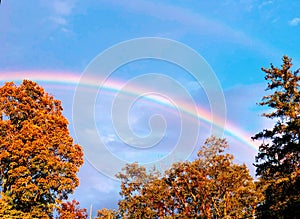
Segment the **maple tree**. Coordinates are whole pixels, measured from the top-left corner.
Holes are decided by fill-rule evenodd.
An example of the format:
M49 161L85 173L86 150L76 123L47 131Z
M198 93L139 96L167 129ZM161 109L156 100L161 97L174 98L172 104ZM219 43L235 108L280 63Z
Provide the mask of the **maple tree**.
M97 211L97 217L94 219L112 219L119 218L118 215L118 213L116 211L104 208L102 209Z
M147 171L144 167L134 163L126 165L121 173L116 175L121 181L121 198L118 211L114 212L111 218L212 218L254 218L257 204L262 200L263 196L250 174L246 166L233 163L233 155L223 153L228 146L226 140L212 137L207 139L204 146L199 150L197 159L193 161L189 161L174 163L162 176L157 170Z
M85 208L81 209L79 205L79 202L75 200L73 200L70 202L62 203L60 208L58 208L59 219L86 219L88 216L87 211Z
M167 173L165 177L173 198L175 209L172 209L173 212L178 212L183 216L193 218L236 218L253 217L256 211L256 205L262 198L261 194L258 190L245 164L242 165L233 163L234 156L223 151L229 146L225 139L220 139L215 137L207 138L204 146L202 146L198 153L198 158L192 162L179 163L172 167Z
M0 181L1 185L0 216L2 218L14 217L19 218L49 218L53 217L53 212L75 189L79 185L79 181L76 175L80 167L83 163L83 152L81 147L73 142L68 130L68 120L63 116L61 102L44 91L44 89L34 82L25 79L18 87L12 82L6 83L0 90Z
M265 189L264 192L266 199L258 206L259 218L296 218L300 213L300 138L300 81L299 68L296 72L291 70L292 64L292 59L283 55L281 68L278 68L271 64L271 68L262 68L262 71L266 73L265 78L268 82L267 89L271 93L263 97L259 105L269 107L271 111L262 115L267 118L272 119L275 123L273 128L264 130L255 135L252 139L259 139L263 141L259 148L259 152L256 158L257 175L261 177L261 184L264 184Z
M150 218L156 213L146 205L149 206L152 199L148 197L149 188L153 188L150 186L157 178L158 180L161 174L157 171L151 171L149 174L144 166L140 166L136 163L126 165L123 169L123 172L118 173L116 176L122 181L121 186L121 190L120 194L123 199L119 201L118 206L119 204L119 213L121 217L128 218ZM165 190L159 190L157 192L162 192ZM157 193L157 197L161 198L160 197Z

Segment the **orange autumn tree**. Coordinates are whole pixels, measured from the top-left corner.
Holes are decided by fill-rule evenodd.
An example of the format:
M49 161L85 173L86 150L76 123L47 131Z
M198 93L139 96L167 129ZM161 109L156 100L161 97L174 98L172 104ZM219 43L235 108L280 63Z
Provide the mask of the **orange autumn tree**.
M85 208L81 209L79 205L79 202L75 200L72 200L72 202L67 202L62 204L61 206L62 207L58 209L59 219L86 219L88 216L87 211Z
M149 171L144 167L137 164L138 163L127 164L117 176L121 181L121 199L118 203L119 207L118 211L110 211L109 214L111 219L124 218L163 218L167 219L176 218L200 218L198 219L223 218L239 219L246 218L255 218L257 204L260 203L263 198L261 191L251 176L245 164L235 164L233 154L224 153L229 146L226 140L212 136L206 140L205 145L200 148L197 158L193 161L177 162L161 176L158 171ZM102 209L98 213L99 218L108 218L107 209Z
M73 142L68 130L68 120L63 116L61 102L44 91L44 89L34 82L25 79L21 85L17 86L12 82L6 83L0 90L0 183L1 187L0 208L0 218L52 218L54 210L61 208L62 204L75 189L79 185L79 181L76 175L80 167L83 163L83 152L81 147Z

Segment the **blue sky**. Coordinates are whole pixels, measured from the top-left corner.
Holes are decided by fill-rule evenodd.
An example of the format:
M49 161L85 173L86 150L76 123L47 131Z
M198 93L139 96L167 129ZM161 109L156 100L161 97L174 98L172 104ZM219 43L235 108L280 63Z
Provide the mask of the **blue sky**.
M229 124L234 124L242 132L252 135L271 124L259 116L263 111L255 105L264 93L265 82L260 68L269 66L271 62L278 66L281 62L281 57L285 54L293 58L296 69L300 64L297 56L300 48L299 40L300 22L300 3L296 1L262 1L254 0L200 1L196 0L182 1L155 1L137 0L131 1L103 0L29 1L21 1L3 0L0 6L0 75L2 81L16 80L15 73L19 72L19 81L23 78L33 78L32 73L59 75L62 81L48 80L37 80L45 89L63 102L65 116L69 119L71 132L75 139L78 130L74 130L72 113L74 109L73 100L76 84L68 82L67 73L80 77L95 57L117 43L141 37L160 37L175 40L188 46L201 54L213 70L221 85L226 104L226 119ZM141 136L161 136L159 127L151 131L147 120L154 114L160 114L168 126L163 138L157 147L149 148L150 151L127 147L116 135L110 114L111 106L116 95L116 90L108 90L98 94L95 104L95 125L98 130L89 130L82 117L80 132L85 134L91 145L97 147L96 136L102 136L103 140L113 154L126 162L138 161L147 162L170 153L182 131L178 111L170 109L169 104L173 99L160 102L152 98L141 98L133 104L128 117L128 121L134 132ZM142 60L121 67L111 75L111 80L129 81L146 73L159 73L172 77L188 91L196 104L209 111L211 107L205 91L188 73L177 67L158 60ZM79 174L81 184L74 195L86 209L92 204L94 209L105 207L115 207L118 199L119 183L100 173L86 161ZM227 137L231 145L231 151L239 162L246 162L253 174L254 170L251 164L254 160L255 152L233 136L227 133ZM200 131L194 143L186 139L186 144L192 146L201 144L210 133L210 125L200 122ZM109 167L104 161L105 153L100 151L98 165ZM149 80L142 80L136 85L145 88L149 85ZM194 128L197 120L187 123L190 130ZM99 92L94 85L92 93Z

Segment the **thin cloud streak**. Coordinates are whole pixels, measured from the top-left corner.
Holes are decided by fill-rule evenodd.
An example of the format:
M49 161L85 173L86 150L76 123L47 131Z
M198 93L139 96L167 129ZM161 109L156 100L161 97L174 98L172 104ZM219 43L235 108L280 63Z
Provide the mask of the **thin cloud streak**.
M300 22L300 18L298 17L297 17L293 18L293 19L289 21L289 25L293 26L297 26Z
M65 26L68 24L67 19L68 17L72 15L72 12L76 2L75 0L69 0L63 1L55 0L57 1L53 1L51 7L53 11L53 16L50 16L50 20L55 23L59 25Z

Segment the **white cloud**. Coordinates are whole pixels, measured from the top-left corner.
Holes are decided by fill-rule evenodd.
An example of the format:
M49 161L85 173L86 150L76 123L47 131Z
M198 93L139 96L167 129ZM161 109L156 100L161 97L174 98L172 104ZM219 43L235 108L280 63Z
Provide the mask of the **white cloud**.
M300 22L300 18L298 17L297 17L293 18L293 19L289 21L289 25L293 26L297 26Z
M106 144L117 142L119 142L119 141L116 135L114 134L109 134L105 136L102 135L101 137L102 141Z
M268 1L264 1L257 7L260 9L261 9L266 6L274 4L273 3L273 1L269 0Z
M76 2L75 0L68 0L64 1L56 0L55 2L54 0L51 6L53 11L53 15L50 18L51 21L58 25L65 26L68 24L67 19L71 14L73 9Z
M75 2L74 0L68 1L62 1L58 0L60 1L54 1L53 3L53 7L55 11L56 14L57 12L57 14L66 16L71 14L73 6L74 6Z

